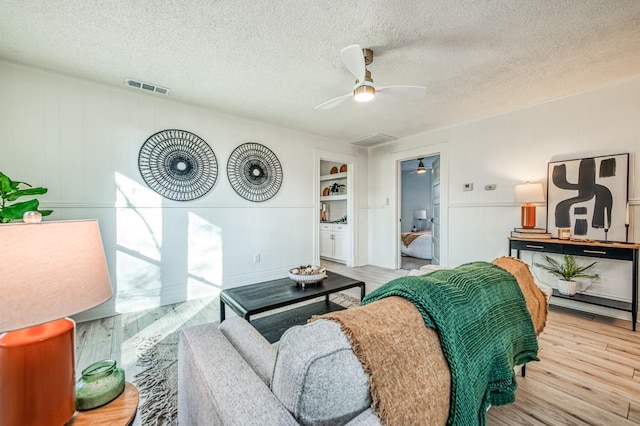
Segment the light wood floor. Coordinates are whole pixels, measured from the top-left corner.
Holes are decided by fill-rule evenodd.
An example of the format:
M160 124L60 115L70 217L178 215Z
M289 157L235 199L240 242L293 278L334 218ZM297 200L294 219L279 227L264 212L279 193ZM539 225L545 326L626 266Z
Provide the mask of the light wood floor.
M527 367L525 378L518 378L519 387L516 394L516 403L501 407L494 407L489 411L488 424L496 425L640 425L640 332L631 332L631 322L612 319L551 306L546 328L539 337L539 362L530 363Z
M612 319L560 308L552 307L546 328L540 336L540 362L529 363L526 378L518 378L517 402L507 406L490 408L487 424L499 426L532 425L640 425L640 331L632 333L630 322ZM116 359L125 370L127 380L132 381L139 369L136 365L135 342L144 337L165 336L182 328L197 324L219 320L219 298L208 298L77 324L77 357L78 375L81 369L98 360L109 358ZM407 274L406 270L391 270L373 267L348 268L337 263L323 262L331 271L363 280L367 285L367 293L392 279ZM358 297L358 290L347 295ZM142 424L138 416L133 425Z

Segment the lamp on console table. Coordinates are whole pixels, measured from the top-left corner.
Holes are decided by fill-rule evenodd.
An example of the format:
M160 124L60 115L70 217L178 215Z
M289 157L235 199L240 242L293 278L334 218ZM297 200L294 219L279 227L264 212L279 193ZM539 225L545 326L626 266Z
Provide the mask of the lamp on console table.
M536 207L533 203L545 202L542 184L540 183L530 183L528 182L524 184L515 185L515 201L523 203L521 207L521 227L526 229L535 228L536 224Z
M0 259L0 422L3 426L24 425L64 425L71 419L75 411L75 321L64 317L84 311L106 301L113 295L97 220L35 223L13 223L0 225L0 240L4 249Z

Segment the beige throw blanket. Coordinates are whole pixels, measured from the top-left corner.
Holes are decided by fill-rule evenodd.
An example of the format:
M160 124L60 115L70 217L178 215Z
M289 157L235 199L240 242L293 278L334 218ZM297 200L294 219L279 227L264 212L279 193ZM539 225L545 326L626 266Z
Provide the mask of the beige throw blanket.
M425 326L422 316L411 302L401 297L394 296L377 301L368 305L315 317L312 319L329 319L339 322L343 331L350 338L354 352L370 377L369 381L373 402L372 407L385 425L444 425L448 418L451 377L448 365L441 348L437 332Z
M413 303L401 297L394 296L382 299L364 306L314 317L312 321L318 319L329 319L340 323L343 331L350 338L354 352L368 374L373 402L372 407L378 414L382 423L388 426L429 425L445 425L448 419L451 387L451 377L449 367L442 350L437 332L425 326L422 316ZM505 257L492 262L515 276L524 295L537 333L541 332L546 321L547 307L545 296L534 283L527 265L517 259Z
M407 247L417 238L427 233L426 231L424 232L409 232L401 233L401 240L404 246Z
M545 295L535 283L532 276L528 265L520 260L512 257L502 257L492 261L492 263L508 271L515 277L524 296L529 313L530 313L536 334L540 334L543 330L546 323L548 308L547 300Z

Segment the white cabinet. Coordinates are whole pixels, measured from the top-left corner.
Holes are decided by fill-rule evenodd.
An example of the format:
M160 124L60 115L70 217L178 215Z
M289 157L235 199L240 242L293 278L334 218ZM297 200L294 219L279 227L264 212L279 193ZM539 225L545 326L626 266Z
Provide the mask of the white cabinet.
M348 224L336 223L322 223L320 226L320 256L326 258L346 263L349 251L349 231Z
M333 239L334 258L341 261L346 262L348 257L349 249L349 238L348 225L342 224L334 224L334 241Z
M333 243L334 239L333 234L333 224L320 224L320 256L327 258L333 258L334 249L333 248Z

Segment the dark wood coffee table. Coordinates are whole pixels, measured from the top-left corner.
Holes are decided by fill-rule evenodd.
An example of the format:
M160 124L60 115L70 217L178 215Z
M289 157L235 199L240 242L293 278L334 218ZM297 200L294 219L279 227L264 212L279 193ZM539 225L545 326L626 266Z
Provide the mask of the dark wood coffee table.
M304 324L311 316L344 309L345 308L329 300L329 295L338 292L352 288L359 287L361 301L365 295L365 282L327 271L327 278L320 284L302 287L288 278L284 278L245 286L222 290L220 297L220 322L225 320L225 308L227 304L234 312L248 321L271 343L278 341L284 332L289 328L295 325ZM325 296L325 300L301 306L251 321L250 316L316 298Z

